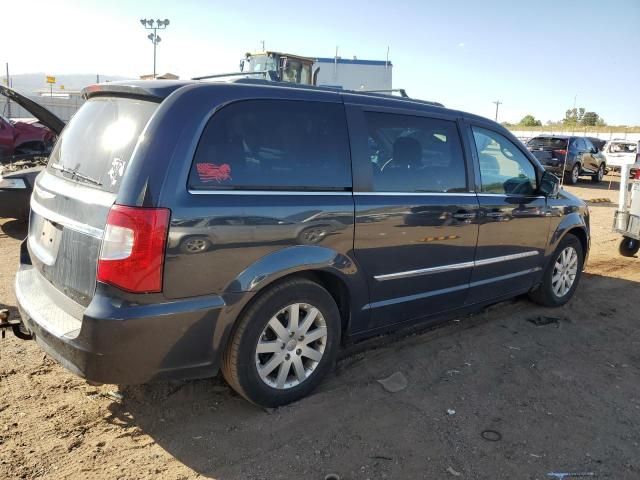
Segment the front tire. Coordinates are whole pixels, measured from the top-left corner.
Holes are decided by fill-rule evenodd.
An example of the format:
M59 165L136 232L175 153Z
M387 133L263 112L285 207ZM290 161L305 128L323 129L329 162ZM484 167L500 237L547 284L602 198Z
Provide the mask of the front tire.
M637 254L640 249L640 241L629 237L624 237L620 243L619 248L619 253L623 256L628 257L632 257Z
M223 355L221 371L226 380L233 389L254 404L271 408L281 406L303 398L316 388L323 378L333 367L340 343L341 325L339 310L332 296L317 283L303 278L294 278L280 283L268 289L255 300L242 316L229 344Z
M192 254L204 253L208 251L212 247L212 243L207 238L194 236L195 237L190 237L182 241L180 245L180 252L191 255Z
M542 281L538 288L529 294L530 299L536 303L549 307L557 307L565 304L572 298L579 283L583 267L584 258L582 245L579 239L573 234L567 234L561 241L554 253L549 265L544 273Z

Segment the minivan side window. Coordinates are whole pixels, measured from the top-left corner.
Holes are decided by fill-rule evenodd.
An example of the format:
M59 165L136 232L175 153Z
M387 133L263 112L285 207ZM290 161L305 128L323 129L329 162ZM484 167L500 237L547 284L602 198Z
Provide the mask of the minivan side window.
M343 105L333 103L272 100L248 100L230 104L214 114L207 124L197 147L189 178L189 188L199 189L314 190L350 190L352 185L347 128Z
M466 169L459 135L455 122L439 119L416 116L371 112L364 112L367 127L369 159L373 173L373 190L381 192L467 192Z
M533 195L536 190L536 175L534 166L515 144L497 132L474 126L472 129L479 160L482 188L482 192L500 194Z

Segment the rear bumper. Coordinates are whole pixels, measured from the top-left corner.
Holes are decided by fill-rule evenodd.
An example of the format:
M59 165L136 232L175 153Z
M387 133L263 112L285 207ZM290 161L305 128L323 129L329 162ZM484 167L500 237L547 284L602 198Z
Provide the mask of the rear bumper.
M67 369L84 378L98 383L137 384L162 379L180 379L212 376L216 375L221 347L226 339L220 332L219 320L225 303L222 297L216 295L144 305L116 301L98 290L87 308L73 302L56 289L31 265L23 265L17 273L15 287L19 310L24 324L44 350Z
M564 163L559 163L561 164L543 164L544 169L549 172L555 174L561 177L564 171ZM567 163L567 171L570 171L569 165Z

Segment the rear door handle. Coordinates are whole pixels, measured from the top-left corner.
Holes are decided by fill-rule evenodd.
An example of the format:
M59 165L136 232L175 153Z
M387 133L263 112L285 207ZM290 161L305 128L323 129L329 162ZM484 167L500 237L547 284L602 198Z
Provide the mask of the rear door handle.
M460 220L464 220L473 219L477 217L477 213L464 213L460 212L462 213L454 213L452 216L456 219Z
M501 212L489 212L485 213L485 216L491 218L503 218L504 216L505 215Z

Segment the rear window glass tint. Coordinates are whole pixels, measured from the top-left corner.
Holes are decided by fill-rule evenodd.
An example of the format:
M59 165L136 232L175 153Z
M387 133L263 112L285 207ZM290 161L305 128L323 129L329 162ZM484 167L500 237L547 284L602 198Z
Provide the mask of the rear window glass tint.
M48 170L52 173L111 192L117 192L123 176L129 163L131 155L141 133L158 104L146 101L123 98L99 97L88 101L80 108L63 131L50 157Z
M530 140L527 145L530 147L537 148L565 149L567 145L567 139L551 137L537 137Z
M254 100L233 103L215 114L206 126L197 148L189 179L189 188L204 189L276 189L343 190L351 188L351 174L346 123L343 106L339 104L313 102L265 100Z

